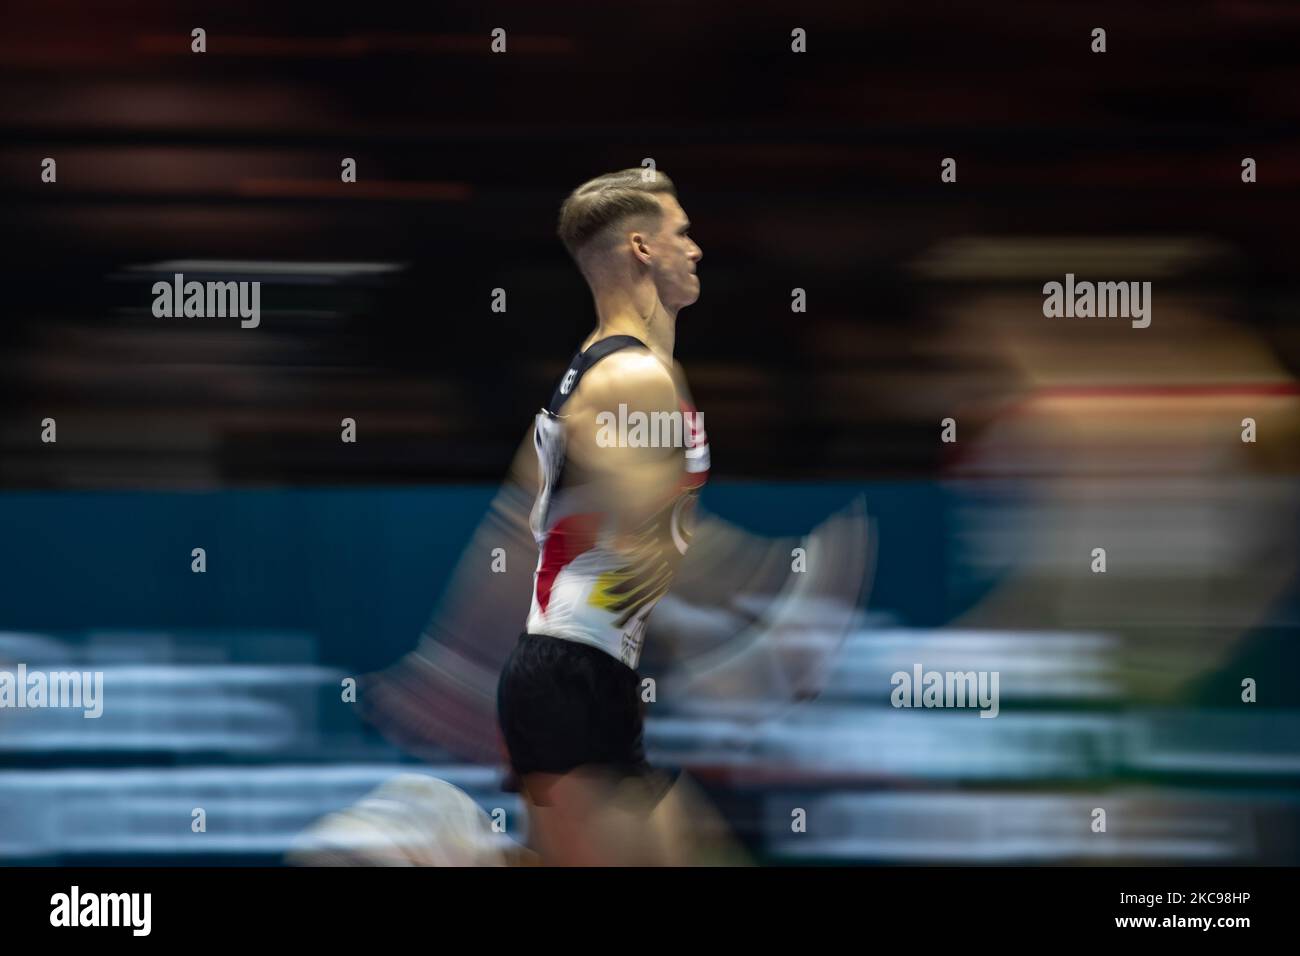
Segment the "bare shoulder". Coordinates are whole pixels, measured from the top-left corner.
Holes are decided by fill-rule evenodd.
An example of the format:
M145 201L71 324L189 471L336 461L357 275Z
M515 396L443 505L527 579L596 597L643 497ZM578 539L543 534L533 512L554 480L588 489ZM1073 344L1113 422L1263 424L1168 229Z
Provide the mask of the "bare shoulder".
M584 374L573 400L583 406L613 407L621 402L632 408L656 409L676 407L676 390L675 374L648 351L640 349L626 349L606 357Z
M674 374L648 350L636 348L622 350L607 357L592 367L584 376L584 380L597 384L622 381L637 385L652 387L657 384L672 383Z

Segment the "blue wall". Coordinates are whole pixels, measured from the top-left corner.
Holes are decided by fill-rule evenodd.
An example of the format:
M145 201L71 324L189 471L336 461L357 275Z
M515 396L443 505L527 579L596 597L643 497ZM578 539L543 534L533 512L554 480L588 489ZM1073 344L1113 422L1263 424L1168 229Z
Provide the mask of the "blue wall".
M0 494L0 629L66 633L95 628L302 630L320 637L323 661L364 669L379 666L411 648L430 616L447 578L497 490L495 485L404 488L234 490L215 492L47 492ZM880 534L877 569L870 606L899 613L909 625L938 625L958 609L945 589L951 489L930 484L779 484L713 482L704 491L703 506L758 533L803 533L863 492ZM196 545L207 549L207 574L192 574L190 552Z

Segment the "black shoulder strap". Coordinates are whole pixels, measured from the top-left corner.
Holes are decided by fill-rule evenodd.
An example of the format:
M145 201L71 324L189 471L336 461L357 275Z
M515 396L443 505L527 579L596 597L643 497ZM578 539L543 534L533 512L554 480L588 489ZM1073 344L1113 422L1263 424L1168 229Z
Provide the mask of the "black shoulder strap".
M560 408L574 391L584 373L601 360L614 352L631 347L646 348L645 344L634 336L626 335L615 335L600 340L592 344L587 350L576 353L569 366L553 394L546 410L553 415L558 413Z

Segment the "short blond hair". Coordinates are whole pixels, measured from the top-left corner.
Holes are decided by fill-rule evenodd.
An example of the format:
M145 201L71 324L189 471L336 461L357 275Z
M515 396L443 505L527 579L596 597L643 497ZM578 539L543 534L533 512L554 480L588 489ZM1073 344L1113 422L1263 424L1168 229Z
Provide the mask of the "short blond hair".
M660 171L632 168L601 175L579 186L566 198L560 210L557 234L576 262L579 251L591 240L608 228L616 225L633 216L662 217L662 209L654 194L668 194L676 197L675 187L668 175Z

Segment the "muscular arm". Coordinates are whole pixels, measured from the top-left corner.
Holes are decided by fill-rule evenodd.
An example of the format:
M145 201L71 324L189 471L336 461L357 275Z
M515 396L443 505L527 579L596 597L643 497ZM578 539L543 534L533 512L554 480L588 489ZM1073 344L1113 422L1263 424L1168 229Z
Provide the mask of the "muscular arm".
M674 500L679 490L682 470L682 447L654 447L647 442L637 447L619 441L618 425L621 405L626 407L625 417L631 421L636 413L644 413L646 422L656 422L655 415L669 414L680 415L676 387L670 372L652 355L637 350L613 354L590 370L583 378L578 389L564 409L569 461L597 507L614 518L618 529L629 532L639 528ZM649 427L644 433L647 440L655 431Z

